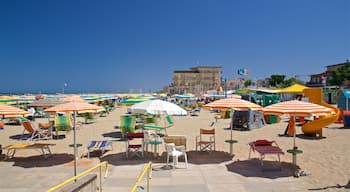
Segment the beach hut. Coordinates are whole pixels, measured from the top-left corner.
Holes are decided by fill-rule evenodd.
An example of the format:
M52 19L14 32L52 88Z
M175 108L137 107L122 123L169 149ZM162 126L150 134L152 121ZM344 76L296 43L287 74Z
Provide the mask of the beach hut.
M338 93L340 94L338 98L337 106L339 109L348 111L350 106L350 90L342 90Z

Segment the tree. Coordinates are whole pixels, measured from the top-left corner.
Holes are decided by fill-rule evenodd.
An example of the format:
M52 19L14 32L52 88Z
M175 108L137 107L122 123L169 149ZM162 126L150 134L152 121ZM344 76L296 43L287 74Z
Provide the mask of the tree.
M335 70L330 72L330 77L329 75L328 81L329 85L342 86L343 82L346 80L350 80L350 63L348 60L344 63L345 65Z
M270 79L269 77L269 82L270 86L276 87L281 84L284 80L285 79L285 75L281 75L273 74L275 75L271 75Z
M298 79L294 77L290 78L286 80L285 80L281 83L281 87L284 88L288 87L297 83L297 84L301 84L304 85L304 82L303 81Z
M244 83L244 86L247 87L252 85L256 85L255 84L251 79L246 79Z

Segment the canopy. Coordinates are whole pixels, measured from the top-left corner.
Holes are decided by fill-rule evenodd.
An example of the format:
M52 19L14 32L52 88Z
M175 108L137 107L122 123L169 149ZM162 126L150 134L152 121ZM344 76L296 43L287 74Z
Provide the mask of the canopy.
M302 93L305 88L309 88L307 87L299 84L295 84L291 86L283 89L278 92L282 93Z
M128 111L132 113L142 113L159 114L178 115L187 115L187 111L183 109L177 105L172 103L160 100L148 100L150 101L145 101L134 105L129 108Z
M210 103L203 106L203 108L223 109L229 109L229 108L241 110L245 110L250 109L255 110L260 109L263 107L245 100L234 98L226 98L224 99L217 100L215 101Z

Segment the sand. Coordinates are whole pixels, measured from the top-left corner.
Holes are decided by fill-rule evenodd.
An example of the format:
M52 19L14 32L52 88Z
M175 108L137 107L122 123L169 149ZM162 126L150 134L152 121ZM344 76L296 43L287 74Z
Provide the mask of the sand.
M280 123L274 124L269 124L262 128L249 131L244 131L232 130L233 138L238 141L233 148L233 157L229 153L229 145L224 141L230 138L229 119L220 119L215 122L213 113L207 110L202 110L198 116L174 116L174 126L168 129L168 135L187 135L187 147L190 164L225 163L227 167L227 171L244 178L251 178L247 181L254 183L262 174L259 168L259 160L248 160L249 148L248 143L258 139L275 140L284 151L293 147L293 138L277 136L283 132L287 124L288 117L283 117ZM297 178L308 184L307 189L321 190L323 188L329 191L335 190L335 186L340 185L345 185L349 182L350 176L350 129L344 129L342 124L333 124L323 129L324 138L320 139L302 137L300 128L297 129L297 134L296 143L299 149L303 150L303 154L297 155L297 163L301 169L309 175ZM127 160L125 157L125 145L124 141L120 141L120 133L117 127L120 123L120 116L126 112L126 107L118 107L106 117L98 117L93 123L87 124L83 124L77 131L77 141L83 145L79 150L79 156L83 155L84 147L91 140L106 139L115 141L113 150L107 152L99 159L99 153L93 153L89 160L85 157L79 160L82 164L84 162L92 165L100 161L108 160L113 166L128 164L135 164L144 163L151 160L161 164L165 164L165 160L164 145L160 146L160 157L153 159L152 154L147 154L146 158L141 160L135 159ZM46 161L41 161L40 152L29 150L18 151L13 159L7 162L14 162L10 166L16 166L36 169L36 167L48 167L60 165L70 166L67 163L71 162L73 158L73 150L69 146L73 141L73 132L59 132L62 136L58 139L41 141L40 142L52 143L57 144L51 148L55 157ZM210 155L195 152L195 138L198 134L200 128L216 128L216 151ZM283 171L273 171L262 176L273 179L272 182L277 182L286 178L293 178L292 165L292 156L287 153L281 156L282 168ZM16 125L6 125L4 130L0 131L0 144L3 146L16 143L30 141L22 141L18 140L23 130L22 126ZM36 125L40 122L47 122L46 118L37 118L33 124ZM272 161L276 160L275 156L267 156L265 160ZM36 164L31 161L32 156L40 161ZM3 154L0 160L6 165ZM6 173L0 172L1 177L6 177ZM258 158L258 154L253 154L253 158ZM21 174L21 170L15 169L18 174ZM0 182L0 187L5 184ZM79 117L77 121L83 121ZM211 127L212 122L216 123Z

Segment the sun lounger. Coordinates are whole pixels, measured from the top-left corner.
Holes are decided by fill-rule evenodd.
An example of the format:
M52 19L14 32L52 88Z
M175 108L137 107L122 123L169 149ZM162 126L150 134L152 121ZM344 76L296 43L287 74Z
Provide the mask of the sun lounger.
M7 150L7 154L5 158L5 160L7 160L13 158L17 150L31 149L40 150L44 156L45 160L47 157L47 155L52 155L50 148L50 146L54 145L56 144L42 143L34 143L32 144L20 143L18 144L14 144L6 146L1 149L6 150Z
M252 150L254 153L255 151L259 153L260 155L261 166L263 170L263 161L266 155L277 155L279 164L280 164L280 155L283 155L284 153L282 150L275 141L261 140L257 140L249 143L250 148L249 155L249 160L250 158Z

